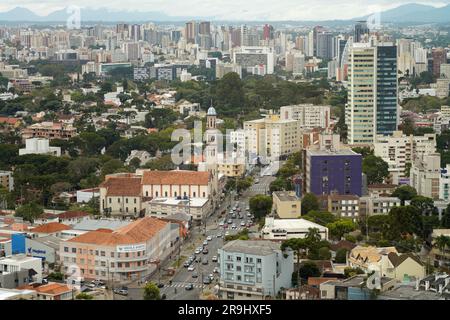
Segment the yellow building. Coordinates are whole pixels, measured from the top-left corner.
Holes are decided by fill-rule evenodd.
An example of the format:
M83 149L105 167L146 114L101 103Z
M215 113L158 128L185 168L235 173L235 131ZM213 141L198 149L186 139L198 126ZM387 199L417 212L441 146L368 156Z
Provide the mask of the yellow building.
M290 219L297 218L301 216L301 202L300 200L293 191L278 191L273 193L273 209L280 219Z
M248 153L255 155L267 155L268 157L275 158L292 154L300 151L301 142L300 141L300 126L298 120L281 120L279 115L270 114L266 118L243 122L247 141L246 142Z

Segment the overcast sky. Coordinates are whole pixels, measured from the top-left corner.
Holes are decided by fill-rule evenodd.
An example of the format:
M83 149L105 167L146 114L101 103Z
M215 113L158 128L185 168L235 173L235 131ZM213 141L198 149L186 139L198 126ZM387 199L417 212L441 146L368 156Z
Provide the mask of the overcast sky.
M405 0L0 0L0 11L5 11L18 6L25 7L41 15L45 15L53 11L65 8L70 5L75 5L86 8L95 7L108 8L115 10L161 11L171 16L208 16L216 19L245 20L313 20L348 19L393 8L403 4L413 2L432 5L437 7L449 4L450 0L423 0L419 1Z

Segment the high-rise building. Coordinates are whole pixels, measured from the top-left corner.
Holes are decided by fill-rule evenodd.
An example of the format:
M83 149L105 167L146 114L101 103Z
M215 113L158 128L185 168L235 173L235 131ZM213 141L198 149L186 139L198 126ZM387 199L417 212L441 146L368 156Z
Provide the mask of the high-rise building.
M210 22L208 21L204 21L199 23L199 28L198 33L201 34L206 35L210 35L211 33Z
M445 64L447 63L446 52L443 48L434 48L431 53L432 59L432 72L435 77L440 77L441 72L440 71L441 64Z
M316 36L316 56L320 58L326 59L330 59L333 58L333 36L331 32L325 31L318 31L317 35Z
M354 28L354 42L361 42L361 41L363 38L363 36L370 33L370 31L367 25L367 22L365 21L357 21Z
M398 119L398 113L397 98L398 94L397 83L397 79L396 46L390 43L383 43L373 46L368 43L353 43L349 55L348 82L348 103L346 109L346 122L348 126L348 139L350 144L372 144L376 134L390 135L397 129Z
M274 38L274 29L272 25L266 24L265 24L263 28L263 40L270 40Z
M376 103L376 134L390 135L397 130L397 125L399 121L398 105L397 66L397 47L394 45L380 45L376 47L377 57L376 77L377 81L376 92L377 90Z
M312 43L310 43L310 46L312 46L312 48L311 52L313 56L317 56L318 51L317 50L317 46L318 34L325 31L325 29L321 26L317 26L313 28L312 33L312 39Z
M194 21L190 21L185 24L185 36L187 43L196 43L196 39L198 34L198 26L196 22Z

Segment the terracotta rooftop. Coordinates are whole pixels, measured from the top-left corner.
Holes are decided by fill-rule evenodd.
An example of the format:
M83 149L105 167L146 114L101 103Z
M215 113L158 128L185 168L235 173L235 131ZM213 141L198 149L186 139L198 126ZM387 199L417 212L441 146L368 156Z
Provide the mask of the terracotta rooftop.
M168 222L162 221L162 220L150 217L144 217L133 222L112 232L106 232L102 230L91 231L68 240L68 242L86 243L104 246L111 246L123 244L132 244L146 242L154 236L166 226Z
M17 122L21 120L22 119L17 118L5 117L0 117L0 123L6 123L11 125L15 125Z
M58 295L72 291L71 290L66 284L56 283L48 283L50 284L46 284L35 287L28 285L21 286L17 289L24 289L33 290L37 292L43 294L54 295Z
M82 217L89 216L89 213L80 211L67 211L65 212L58 215L57 214L58 218L63 219L68 219Z
M57 222L52 222L50 223L44 224L34 228L30 230L30 232L37 233L52 233L60 231L72 229L68 226Z
M208 185L209 179L209 173L205 172L182 170L174 170L172 171L144 171L143 176L142 183L145 185L183 185L181 184L190 185Z
M100 187L107 188L107 196L130 196L139 197L141 194L141 177L133 177L125 176L123 177L111 177L101 184Z

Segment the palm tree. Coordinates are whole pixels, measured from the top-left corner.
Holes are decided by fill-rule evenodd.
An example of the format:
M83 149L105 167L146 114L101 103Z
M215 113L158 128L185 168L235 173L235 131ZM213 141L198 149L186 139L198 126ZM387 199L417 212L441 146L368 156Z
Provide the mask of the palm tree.
M435 241L434 246L438 248L441 252L445 252L444 251L446 247L450 247L450 237L442 235L441 235L435 239Z
M309 228L309 230L305 238L306 239L312 243L320 242L321 238L320 232L318 228Z

